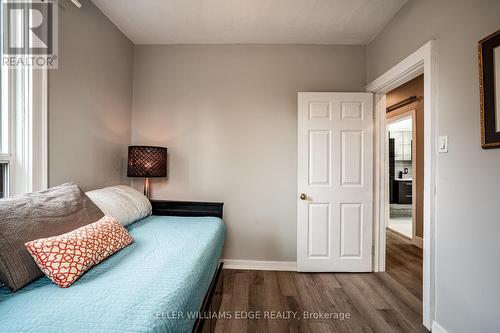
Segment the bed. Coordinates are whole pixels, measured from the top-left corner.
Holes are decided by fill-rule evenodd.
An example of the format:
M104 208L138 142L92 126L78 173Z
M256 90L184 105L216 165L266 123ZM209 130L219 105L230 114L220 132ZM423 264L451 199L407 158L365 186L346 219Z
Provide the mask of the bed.
M69 289L59 288L46 277L41 278L15 293L0 287L0 324L2 332L185 332L206 330L211 331L210 324L196 314L200 311L211 311L216 302L215 297L222 267L219 263L226 233L226 228L222 220L222 204L185 203L162 201L153 203L153 215L126 227L134 239L134 243L91 269Z

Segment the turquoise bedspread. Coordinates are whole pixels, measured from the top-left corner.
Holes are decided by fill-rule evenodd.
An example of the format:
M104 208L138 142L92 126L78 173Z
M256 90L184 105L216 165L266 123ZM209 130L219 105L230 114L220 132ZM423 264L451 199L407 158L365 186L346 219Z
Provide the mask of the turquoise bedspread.
M0 332L7 332L190 332L195 322L194 313L199 310L221 256L226 230L224 223L218 218L204 217L200 218L152 216L128 226L130 233L134 239L134 243L109 258L89 271L73 285L67 289L59 288L46 277L41 278L14 294L4 288L0 288ZM173 319L181 316L185 318Z

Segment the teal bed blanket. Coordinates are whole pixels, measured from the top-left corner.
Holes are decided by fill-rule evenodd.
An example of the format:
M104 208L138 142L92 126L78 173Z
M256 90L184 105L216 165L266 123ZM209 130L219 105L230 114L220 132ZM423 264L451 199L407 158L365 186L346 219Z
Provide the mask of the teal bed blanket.
M64 289L57 286L44 276L16 293L12 293L4 287L0 289L0 332L191 332L196 319L196 313L200 308L220 259L226 232L225 226L221 219L210 217L179 217L151 216L127 227L134 240L132 244L91 269L71 287Z

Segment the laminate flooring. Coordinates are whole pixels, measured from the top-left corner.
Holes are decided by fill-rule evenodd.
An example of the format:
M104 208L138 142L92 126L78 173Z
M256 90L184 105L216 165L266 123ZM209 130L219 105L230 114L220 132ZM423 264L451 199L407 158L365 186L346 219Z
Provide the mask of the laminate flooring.
M273 271L223 270L223 295L219 314L222 318L217 320L216 332L378 332L384 333L395 332L428 332L422 324L422 250L409 243L405 238L388 231L386 273L306 273Z

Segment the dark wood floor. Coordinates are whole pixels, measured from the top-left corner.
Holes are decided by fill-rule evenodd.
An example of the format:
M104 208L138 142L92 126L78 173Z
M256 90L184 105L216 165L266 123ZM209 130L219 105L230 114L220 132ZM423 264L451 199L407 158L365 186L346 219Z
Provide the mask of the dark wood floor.
M428 332L421 324L422 251L411 244L403 238L390 233L387 240L388 247L387 252L386 273L338 274L234 270L224 270L224 282L222 303L220 311L226 311L226 316L230 311L231 319L217 320L216 332L398 332ZM316 318L304 318L304 313L328 313L334 319ZM255 311L249 313L262 318L258 319L243 318L246 311ZM272 314L278 318L271 319ZM343 313L344 320L340 319Z
M422 300L422 260L423 253L421 249L411 244L409 240L387 229L386 267L386 273L388 274L395 280L419 299Z

